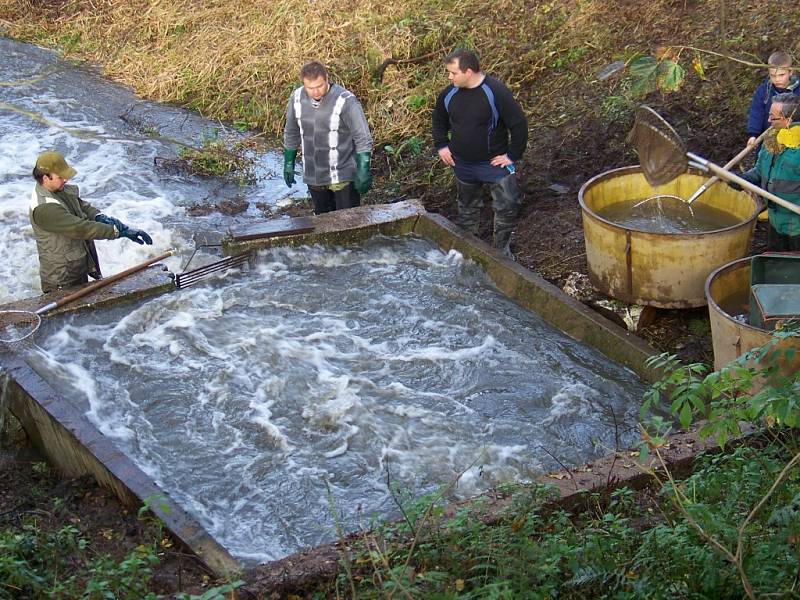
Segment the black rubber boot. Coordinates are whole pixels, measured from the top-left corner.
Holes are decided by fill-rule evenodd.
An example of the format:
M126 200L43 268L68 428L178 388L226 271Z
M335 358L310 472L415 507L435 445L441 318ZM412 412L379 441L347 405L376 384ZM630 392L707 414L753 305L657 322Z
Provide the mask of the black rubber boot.
M514 174L510 174L503 179L491 185L490 190L493 200L494 217L493 240L493 246L498 249L507 257L515 259L511 251L510 244L512 233L517 224L520 206L520 191Z
M474 235L478 236L480 229L480 220L481 210L483 206L483 192L481 183L465 183L456 179L458 194L458 203L459 215L457 224Z

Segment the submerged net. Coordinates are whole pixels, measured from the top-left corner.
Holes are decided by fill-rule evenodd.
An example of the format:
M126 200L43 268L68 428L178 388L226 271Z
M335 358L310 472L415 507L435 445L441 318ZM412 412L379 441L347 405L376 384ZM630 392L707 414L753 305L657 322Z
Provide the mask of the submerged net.
M688 163L686 147L677 132L659 115L649 107L642 105L636 109L634 125L625 141L634 145L645 177L651 187L665 184L686 172Z
M39 327L41 323L41 318L38 313L27 311L0 311L0 342L8 344L20 342L32 335Z

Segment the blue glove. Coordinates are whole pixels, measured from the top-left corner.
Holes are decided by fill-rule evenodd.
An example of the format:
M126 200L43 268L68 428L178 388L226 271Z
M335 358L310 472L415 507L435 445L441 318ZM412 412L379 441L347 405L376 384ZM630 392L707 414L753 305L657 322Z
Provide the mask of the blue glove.
M141 230L129 228L126 227L125 231L120 233L120 237L125 237L141 245L143 244L152 245L153 243L152 238L145 232Z
M128 228L126 225L117 219L100 213L95 216L94 221L102 223L115 226L118 231L120 238Z

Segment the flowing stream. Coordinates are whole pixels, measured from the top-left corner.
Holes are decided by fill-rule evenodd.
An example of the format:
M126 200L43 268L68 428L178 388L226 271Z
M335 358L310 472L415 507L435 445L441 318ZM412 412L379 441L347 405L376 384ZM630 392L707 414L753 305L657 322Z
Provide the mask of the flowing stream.
M38 153L53 149L62 152L79 173L71 182L79 185L83 199L127 224L147 231L154 238L154 247L140 246L126 239L96 242L104 274L111 275L174 246L180 253L167 261L172 270L179 270L195 246L193 236L201 240L216 237L230 226L264 218L256 204L277 206L306 195L302 183L289 190L282 181L280 156L273 152L255 155L257 184L243 187L211 178L203 178L158 167L162 159L175 159L182 143L200 147L202 138L222 130L222 126L181 108L140 100L130 89L107 80L91 69L66 62L52 51L0 37L0 255L0 304L40 294L36 248L27 212L34 183L31 173ZM249 208L237 216L225 216L218 212L201 217L188 216L187 208L200 203L212 204L238 197L247 199Z

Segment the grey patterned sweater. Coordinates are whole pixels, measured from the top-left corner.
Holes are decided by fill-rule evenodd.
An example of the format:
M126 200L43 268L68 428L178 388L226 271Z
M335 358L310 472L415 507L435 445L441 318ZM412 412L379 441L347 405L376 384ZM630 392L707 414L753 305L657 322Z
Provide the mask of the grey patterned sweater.
M352 93L337 84L332 84L329 90L316 107L302 86L293 91L288 102L284 135L284 147L291 149L302 148L303 170L303 181L308 185L320 186L354 180L356 168L355 153L370 152L372 148L372 138L367 121L360 103Z

